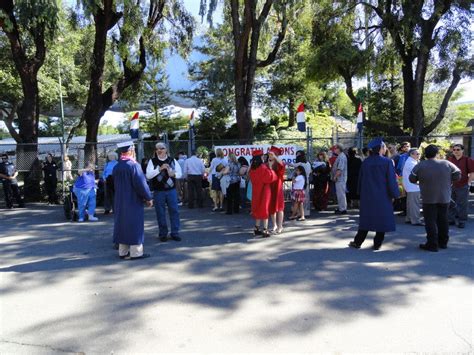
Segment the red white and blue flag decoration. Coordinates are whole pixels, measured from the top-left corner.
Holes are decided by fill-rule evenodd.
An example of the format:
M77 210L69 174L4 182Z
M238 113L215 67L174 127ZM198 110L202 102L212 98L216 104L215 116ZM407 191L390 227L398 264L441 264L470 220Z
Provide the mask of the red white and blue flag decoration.
M132 139L138 139L139 137L139 112L136 112L133 116L130 123L130 135Z
M303 102L298 106L297 111L296 119L297 123L297 127L299 131L304 132L306 131L305 112L304 111L304 102Z
M362 129L364 121L364 113L362 105L362 103L360 103L358 107L357 123L357 127L359 131Z
M190 115L189 120L189 122L190 126L194 126L195 121L194 116L194 110L193 110Z

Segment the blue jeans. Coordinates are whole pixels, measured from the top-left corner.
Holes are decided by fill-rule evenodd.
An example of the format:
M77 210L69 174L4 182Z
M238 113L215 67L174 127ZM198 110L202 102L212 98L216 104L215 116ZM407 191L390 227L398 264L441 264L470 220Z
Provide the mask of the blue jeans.
M73 191L77 198L78 204L79 215L79 219L84 219L85 215L85 211L87 207L89 217L90 216L94 216L95 212L96 204L96 192L94 188L89 189L85 189L73 187Z
M179 236L179 230L180 224L178 206L178 201L176 188L171 190L163 191L154 191L154 205L158 223L159 229L159 237L168 236L168 228L166 216L166 207L167 205L170 218L171 230L171 236Z

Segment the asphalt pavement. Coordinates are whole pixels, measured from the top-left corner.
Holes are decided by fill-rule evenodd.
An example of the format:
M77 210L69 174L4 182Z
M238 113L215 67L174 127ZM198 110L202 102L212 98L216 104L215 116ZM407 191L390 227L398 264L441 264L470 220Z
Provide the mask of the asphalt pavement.
M154 209L147 209L145 215L146 251L152 257L141 260L120 260L112 246L113 215L104 216L98 208L99 222L73 223L64 220L61 206L31 204L25 209L0 210L0 354L58 354L62 353L119 354L174 352L225 353L248 352L376 353L409 352L432 353L473 353L473 283L474 217L472 213L465 229L451 228L450 247L435 254L418 250L418 244L424 242L424 227L404 225L402 217L397 217L397 232L388 234L381 251L371 251L371 233L360 251L346 247L357 230L357 210L352 210L349 215L337 216L331 212L313 213L305 222L286 221L283 234L257 240L251 233L253 222L247 212L231 216L202 209L181 208L182 242L159 242Z

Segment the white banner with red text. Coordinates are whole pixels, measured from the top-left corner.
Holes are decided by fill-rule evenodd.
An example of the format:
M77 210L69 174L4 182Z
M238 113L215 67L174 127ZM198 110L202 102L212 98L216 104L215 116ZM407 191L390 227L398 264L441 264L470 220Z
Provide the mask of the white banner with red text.
M238 158L244 156L250 164L252 157L252 152L255 150L262 150L266 154L272 146L272 145L263 144L261 145L233 145L215 146L216 151L219 147L223 152L225 157L227 157L233 153ZM298 150L302 150L302 148L296 145L273 145L280 148L284 150L281 156L280 154L280 159L287 164L290 163L295 163L296 153Z

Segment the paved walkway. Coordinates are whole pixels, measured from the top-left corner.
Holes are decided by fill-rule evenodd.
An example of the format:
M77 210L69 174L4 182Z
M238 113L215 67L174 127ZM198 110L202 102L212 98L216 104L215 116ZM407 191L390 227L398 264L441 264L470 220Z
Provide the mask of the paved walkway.
M434 253L421 252L417 247L424 239L424 228L404 225L402 219L398 219L398 232L388 235L382 251L372 252L369 239L360 251L346 248L357 227L356 210L347 216L337 217L330 213L313 214L306 222L286 222L285 233L265 240L252 238L252 221L247 214L229 216L204 210L181 209L183 242L160 243L156 238L157 228L153 209L146 211L146 251L152 254L151 258L134 261L119 261L111 241L113 217L99 215L100 222L79 224L64 222L60 206L38 205L21 210L0 210L0 242L2 253L0 260L0 353L81 353L198 352L450 352L473 353L473 271L474 215L464 230L452 229L449 249Z

